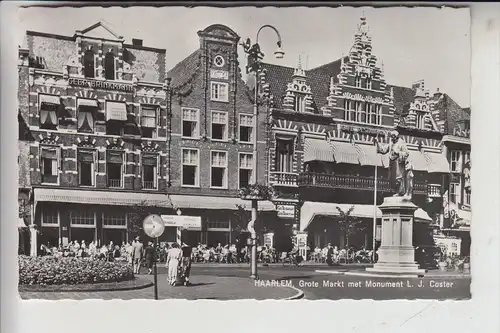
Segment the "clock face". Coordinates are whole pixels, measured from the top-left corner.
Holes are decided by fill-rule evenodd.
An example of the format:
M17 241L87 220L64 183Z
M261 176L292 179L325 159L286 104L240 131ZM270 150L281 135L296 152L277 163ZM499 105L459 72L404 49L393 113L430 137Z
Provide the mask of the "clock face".
M161 217L157 215L150 215L144 220L143 225L144 232L150 237L155 238L156 238L162 235L164 231L165 227L165 224Z
M217 55L214 59L214 65L217 67L223 67L225 63L224 57L220 55Z

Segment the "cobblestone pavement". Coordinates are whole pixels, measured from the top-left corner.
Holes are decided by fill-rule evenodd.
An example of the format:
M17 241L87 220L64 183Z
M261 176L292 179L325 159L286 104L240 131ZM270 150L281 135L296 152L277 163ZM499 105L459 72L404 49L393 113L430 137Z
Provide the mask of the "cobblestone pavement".
M158 277L158 291L159 299L185 299L189 300L202 299L230 300L243 299L255 299L259 300L270 299L281 299L291 297L297 294L297 290L291 288L281 287L258 287L249 278L237 277L221 277L205 275L192 276L191 281L192 285L188 287L182 286L171 287L166 280L166 275L160 274ZM94 292L24 292L20 293L21 299L42 299L51 300L72 299L76 300L93 299L102 299L106 300L119 299L125 300L140 299L154 299L154 287L145 288L145 289L126 291ZM146 276L150 279L153 280L153 276Z

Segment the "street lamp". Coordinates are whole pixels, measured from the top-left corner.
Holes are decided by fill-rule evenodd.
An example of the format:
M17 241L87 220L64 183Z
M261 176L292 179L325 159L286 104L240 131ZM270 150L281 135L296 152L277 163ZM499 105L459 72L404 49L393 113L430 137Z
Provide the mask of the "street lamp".
M255 80L254 93L253 118L254 120L254 131L252 140L253 144L253 159L252 163L253 167L253 183L256 187L258 185L257 168L257 161L258 151L257 146L258 112L259 82L258 75L261 69L261 61L264 57L264 55L260 50L260 46L258 43L260 32L265 28L271 28L276 33L278 38L277 47L278 47L274 54L277 59L282 59L284 55L284 51L282 49L282 44L281 37L277 29L271 25L264 25L258 30L255 44L252 45L249 38L244 42L241 43L247 56L247 63L246 70L247 74L253 71ZM252 198L252 209L251 220L247 227L251 234L251 244L252 248L251 253L251 273L250 277L253 279L258 279L257 270L257 255L256 232L254 228L255 222L257 220L258 202L258 198Z

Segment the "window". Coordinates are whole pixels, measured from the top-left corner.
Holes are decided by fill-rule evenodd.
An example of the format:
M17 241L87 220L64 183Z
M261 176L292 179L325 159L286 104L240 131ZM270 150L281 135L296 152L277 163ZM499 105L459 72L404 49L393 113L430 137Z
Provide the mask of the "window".
M464 205L470 206L471 204L471 191L469 189L465 189Z
M227 140L227 136L228 118L227 112L216 111L212 111L211 116L211 138L214 140Z
M276 151L276 161L275 167L276 171L281 172L292 172L293 168L293 158L294 150L293 146L294 140L292 139L276 139L277 144Z
M344 100L344 119L348 121L355 121L355 116L354 101L345 99L347 100Z
M458 183L450 183L450 200L451 202L456 204L460 203L460 184Z
M58 161L59 153L56 147L52 148L41 148L41 167L40 165L41 173L41 177L42 183L46 183L57 184L58 182L58 172L59 174L58 165Z
M223 67L225 63L225 61L223 57L224 56L218 55L214 58L214 65L217 67Z
M425 115L423 113L419 112L417 112L416 115L416 128L423 129L425 129Z
M224 188L228 187L227 186L227 152L215 151L211 151L211 187Z
M115 64L115 55L110 51L105 55L104 62L105 75L105 79L110 80L115 80L115 73L116 69Z
M452 150L450 153L450 160L451 172L460 172L461 170L461 153L460 151Z
M250 115L240 114L239 133L239 141L242 142L247 143L251 143L253 140L253 135L254 119L253 115Z
M94 186L94 151L80 150L78 152L78 162L79 180L79 184L83 186Z
M106 227L117 227L122 228L127 226L127 214L121 214L117 213L117 214L104 213L103 216L103 226Z
M378 116L377 118L376 108L378 106L370 103L367 103L368 107L368 122L372 124L378 124L377 120Z
M183 153L182 160L182 186L199 186L199 154L198 150L194 149L183 149L182 152Z
M57 113L60 106L60 97L55 95L39 94L39 105L40 127L42 129L49 129L53 130L57 129L58 121Z
M367 78L366 81L366 89L372 89L372 82L371 78Z
M83 210L79 211L71 211L70 214L71 226L79 225L80 226L94 226L95 224L95 212L87 210Z
M142 180L144 189L157 189L157 156L149 155L145 155L142 159Z
M93 50L87 50L84 54L83 64L84 68L84 76L87 78L94 78L95 76L95 67L96 69L95 62L95 54Z
M121 122L111 120L106 123L106 134L109 135L118 135L118 136L122 135L123 123Z
M361 87L361 78L358 76L356 76L355 79L355 86L359 88Z
M216 101L224 102L228 102L228 83L211 82L211 100Z
M294 102L294 110L297 112L305 112L305 99L303 95L295 95Z
M182 108L182 136L188 138L199 138L199 111L196 109L192 109Z
M253 154L249 153L240 153L239 156L239 188L243 188L248 187L252 181L252 180L253 172L252 174L253 166Z
M366 122L366 105L367 103L359 101L355 101L356 111L356 116L357 114L356 120L357 122L361 122L362 123Z
M375 112L377 116L377 120L376 124L382 124L382 105L378 104L376 104L374 105L375 109Z
M114 151L107 151L106 157L107 161L107 169L108 187L120 188L122 187L123 165L123 153Z
M82 99L78 99L77 102L78 105L77 110L78 111L77 120L78 132L87 133L94 133L94 118L93 114L97 108L97 101L93 100Z
M42 226L58 226L59 224L59 217L58 210L54 207L43 207L41 213L41 222Z
M222 221L208 220L207 223L207 229L226 229L226 230L230 228L230 224L229 221Z
M141 108L141 122L142 136L148 138L152 138L156 137L156 132L159 109L157 106L152 106L143 105Z

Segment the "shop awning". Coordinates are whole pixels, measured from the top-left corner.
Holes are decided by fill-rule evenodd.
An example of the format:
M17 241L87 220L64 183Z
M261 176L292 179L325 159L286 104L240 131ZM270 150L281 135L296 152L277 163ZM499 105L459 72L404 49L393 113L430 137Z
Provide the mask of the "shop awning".
M443 154L433 153L424 153L424 155L426 159L428 167L428 172L431 173L448 173L450 172L450 168L449 163L445 156Z
M303 231L308 227L313 220L315 216L339 216L339 212L337 209L338 206L342 211L347 212L354 205L354 209L350 216L361 218L373 218L375 211L377 218L382 218L382 213L378 207L374 210L374 206L366 204L341 204L322 202L313 202L307 201L302 205L300 215L300 230ZM432 220L426 212L423 209L419 208L414 213L415 222L431 222Z
M106 102L106 119L107 121L112 120L123 121L127 120L127 116L126 105L125 103L113 102L108 102L110 101Z
M359 163L362 165L375 166L379 167L383 167L382 159L384 155L380 154L377 153L376 146L372 145L370 145L356 144L356 148L358 152L359 156Z
M355 164L359 164L359 154L354 144L350 143L342 142L333 142L332 140L331 144L333 148L334 158L336 163Z
M82 106L93 107L97 108L98 107L98 103L97 100L93 99L78 99L78 106Z
M52 104L59 105L61 100L60 101L60 96L50 95L46 95L40 94L39 97L39 104Z
M103 191L75 190L35 188L34 191L34 197L35 203L40 202L48 202L71 203L105 205L113 205L122 206L139 205L152 206L168 208L172 207L166 195L157 193L135 193Z
M428 169L427 162L425 157L423 153L419 151L414 151L410 150L409 153L409 157L411 164L412 162L413 170L418 171L427 171Z
M333 148L331 144L325 140L313 139L306 138L304 145L304 162L316 161L329 162L335 162L334 156L334 152Z
M224 197L204 196L182 195L170 195L170 198L174 207L182 208L201 209L231 210L237 210L237 206L240 205L247 210L251 210L251 201L242 199L235 197ZM258 211L275 211L275 205L269 201L259 201L258 206Z

